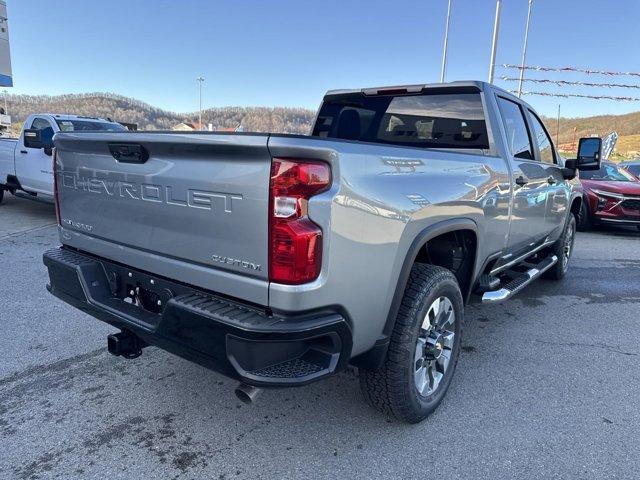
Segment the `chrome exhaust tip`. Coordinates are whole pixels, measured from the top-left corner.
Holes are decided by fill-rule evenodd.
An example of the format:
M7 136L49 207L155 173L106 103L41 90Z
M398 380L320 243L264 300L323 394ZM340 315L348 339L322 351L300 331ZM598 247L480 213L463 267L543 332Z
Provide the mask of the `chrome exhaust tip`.
M240 383L235 390L235 394L238 399L245 404L249 405L255 402L257 398L262 391L262 389L243 383Z

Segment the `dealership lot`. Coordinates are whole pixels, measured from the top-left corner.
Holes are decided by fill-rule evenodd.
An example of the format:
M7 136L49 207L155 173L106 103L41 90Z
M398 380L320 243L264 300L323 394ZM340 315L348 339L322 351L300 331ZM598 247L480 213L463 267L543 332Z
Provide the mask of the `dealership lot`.
M544 281L533 284L513 300L498 306L469 305L462 354L451 390L439 410L423 424L410 426L387 420L368 408L361 399L355 372L350 370L324 382L293 390L265 391L254 406L245 406L235 399L232 381L155 348L149 348L134 362L112 357L106 351L106 335L115 330L54 299L45 290L47 278L40 254L57 243L53 206L7 197L0 210L0 478L105 478L196 478L281 478L294 475L310 478L347 477L378 478L439 475L456 478L640 478L640 232L634 229L601 230L579 234L569 276L560 284Z

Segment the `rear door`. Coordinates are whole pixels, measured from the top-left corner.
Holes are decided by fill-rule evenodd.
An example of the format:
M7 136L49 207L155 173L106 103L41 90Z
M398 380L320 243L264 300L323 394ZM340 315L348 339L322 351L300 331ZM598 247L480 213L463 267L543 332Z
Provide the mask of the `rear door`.
M58 185L63 243L91 253L190 284L263 304L267 304L268 278L268 194L271 160L265 135L110 133L64 133L56 136Z
M566 217L566 213L569 206L571 188L567 181L563 176L552 141L544 125L535 112L528 108L529 119L534 139L534 146L536 153L536 158L541 164L547 176L548 189L547 202L545 214L545 227L544 232L548 235L554 233L563 228Z
M509 253L518 253L531 248L544 237L547 229L545 221L547 197L549 191L548 174L544 165L536 159L536 153L527 119L521 104L504 97L498 95L497 100L505 131L507 147L509 151L512 168L512 176L513 194L509 242Z

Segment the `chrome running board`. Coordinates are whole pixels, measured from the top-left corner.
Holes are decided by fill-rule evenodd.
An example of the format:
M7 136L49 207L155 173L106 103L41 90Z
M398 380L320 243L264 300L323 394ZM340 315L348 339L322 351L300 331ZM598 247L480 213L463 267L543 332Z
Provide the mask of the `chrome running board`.
M527 258L532 256L536 253L545 248L551 245L556 242L553 240L546 240L546 241L529 251L492 270L489 275L496 275L501 272L521 263ZM505 257L501 257L504 259Z
M494 303L501 302L510 298L536 279L546 271L557 263L558 259L557 256L553 255L546 258L534 267L522 273L518 273L511 281L497 290L485 292L482 296L482 303Z

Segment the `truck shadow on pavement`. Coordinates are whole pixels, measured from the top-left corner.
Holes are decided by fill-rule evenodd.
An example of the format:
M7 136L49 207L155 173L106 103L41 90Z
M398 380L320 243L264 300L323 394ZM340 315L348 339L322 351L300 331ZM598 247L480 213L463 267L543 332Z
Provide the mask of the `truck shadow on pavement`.
M620 226L622 227L603 225L598 225L589 230L589 232L597 235L608 236L636 238L640 238L640 231L634 226L630 227Z
M454 384L448 398L438 411L424 424L415 426L400 424L375 412L366 405L360 395L356 369L350 369L325 381L302 388L265 391L254 405L246 406L237 400L233 392L236 382L157 349L149 347L139 359L130 361L110 356L103 347L93 351L49 364L29 368L0 380L0 435L6 442L18 439L30 448L9 465L0 464L0 472L23 479L36 478L46 474L87 475L95 470L104 471L104 465L113 465L117 456L125 455L121 463L135 473L135 465L129 465L133 457L141 455L177 475L212 470L232 476L251 476L245 465L256 455L262 455L266 465L274 457L305 459L312 462L338 458L345 455L365 455L372 443L384 442L388 435L422 430L447 417L448 406L459 401L459 392ZM476 350L471 346L462 352L462 362Z

